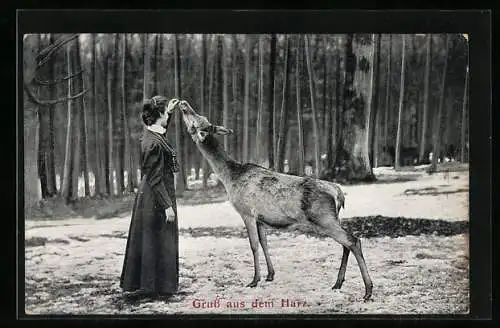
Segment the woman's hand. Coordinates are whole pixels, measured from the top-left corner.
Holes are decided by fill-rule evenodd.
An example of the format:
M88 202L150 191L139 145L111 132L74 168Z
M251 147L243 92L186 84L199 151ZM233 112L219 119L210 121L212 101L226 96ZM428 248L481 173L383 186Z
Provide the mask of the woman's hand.
M166 110L168 114L172 114L174 110L176 105L180 102L180 100L176 98L172 98L174 99L171 99L167 105L167 106Z
M174 212L172 207L170 207L165 210L166 220L167 224L169 222L174 222L175 220L175 212Z

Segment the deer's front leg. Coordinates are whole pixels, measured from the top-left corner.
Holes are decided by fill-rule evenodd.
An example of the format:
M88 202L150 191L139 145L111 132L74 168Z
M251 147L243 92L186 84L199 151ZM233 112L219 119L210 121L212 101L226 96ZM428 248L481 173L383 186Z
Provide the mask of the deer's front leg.
M250 243L250 246L253 254L254 268L254 275L253 280L246 287L256 287L261 278L260 274L259 257L258 248L259 244L259 240L257 227L256 220L252 217L243 217L244 222L246 227Z
M266 260L268 274L266 278L266 281L273 281L275 273L271 260L268 248L266 233L265 229L262 223L261 222L257 222L257 228L259 240Z

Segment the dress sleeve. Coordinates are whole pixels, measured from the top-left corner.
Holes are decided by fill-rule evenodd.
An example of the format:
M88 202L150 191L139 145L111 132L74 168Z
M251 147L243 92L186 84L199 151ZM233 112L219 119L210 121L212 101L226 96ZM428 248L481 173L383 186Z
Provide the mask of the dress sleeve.
M159 145L151 145L153 146L144 153L144 164L145 174L147 182L151 187L153 191L157 204L164 209L171 207L173 203L167 192L163 177L164 171L164 157L161 149Z

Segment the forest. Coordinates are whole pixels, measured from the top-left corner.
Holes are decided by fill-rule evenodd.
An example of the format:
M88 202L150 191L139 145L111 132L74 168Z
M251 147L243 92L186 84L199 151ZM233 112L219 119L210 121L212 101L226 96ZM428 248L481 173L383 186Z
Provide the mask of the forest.
M373 167L392 166L397 170L404 166L429 164L429 173L434 172L439 162L452 161L468 162L468 40L465 34L230 34L30 34L23 37L24 126L25 204L57 196L69 203L85 197L111 198L133 193L140 180L140 137L144 126L140 117L143 100L159 94L184 99L212 122L234 129L234 134L220 138L225 150L237 161L255 163L277 171L346 183L374 181ZM168 130L168 137L179 153L181 171L177 183L177 191L180 196L188 187L188 180L202 180L202 186L207 187L210 168L187 133L178 111Z

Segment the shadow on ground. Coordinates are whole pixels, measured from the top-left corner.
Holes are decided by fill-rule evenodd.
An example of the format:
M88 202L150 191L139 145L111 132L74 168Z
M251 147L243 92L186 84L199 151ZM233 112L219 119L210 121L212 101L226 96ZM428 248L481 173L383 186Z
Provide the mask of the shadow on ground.
M455 221L451 222L442 220L432 219L376 216L370 216L366 217L358 217L343 219L341 225L348 231L354 235L361 238L386 237L397 238L412 235L427 235L450 236L469 232L469 225L468 221ZM183 228L179 231L181 236L198 237L237 238L247 238L247 233L245 227L225 227L213 227ZM308 236L316 237L322 239L330 237L308 225L301 225L290 228L280 230L269 227L266 230L268 235L280 235L284 233L290 233L294 235L304 234ZM31 247L42 246L49 243L68 243L68 241L61 239L50 239L43 237L33 237L25 240L25 247ZM127 239L127 231L114 231L110 233L101 234L100 237Z
M459 234L468 233L469 229L468 221L459 221L451 222L442 220L415 218L373 216L367 217L356 217L342 220L342 227L359 238L390 237L394 238L412 235L427 235L450 236ZM181 235L188 235L192 237L200 237L207 236L223 238L247 238L247 233L244 227L202 227L196 228L180 229ZM279 230L269 227L266 230L268 235L280 235L284 233L290 233L295 235L304 234L322 239L330 237L308 225L304 225L291 228Z
M469 192L469 188L460 188L453 190L439 190L438 188L434 187L425 187L427 188L411 189L406 189L403 194L408 196L413 195L428 195L432 196L445 195L458 193Z

